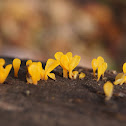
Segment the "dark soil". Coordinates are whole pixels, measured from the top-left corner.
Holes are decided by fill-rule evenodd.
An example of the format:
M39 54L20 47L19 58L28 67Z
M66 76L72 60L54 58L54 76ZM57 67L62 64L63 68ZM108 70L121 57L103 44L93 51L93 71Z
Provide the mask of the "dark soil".
M83 68L76 68L80 71L83 71L87 76L82 80L78 80L80 79L74 80L66 79L62 77L62 69L59 67L54 70L57 80L48 79L47 81L40 81L37 86L28 84L26 84L25 76L26 74L25 65L25 61L23 61L19 73L19 78L15 79L13 75L13 69L4 84L0 84L0 126L126 126L126 85L124 84L121 86L114 86L114 92L113 96L111 100L107 102L104 100L105 98L103 90L103 84L108 80L113 82L116 75L111 71L107 71L104 75L108 78L101 79L98 83L94 78L92 74L92 70L87 69ZM12 59L6 58L6 64L12 63Z

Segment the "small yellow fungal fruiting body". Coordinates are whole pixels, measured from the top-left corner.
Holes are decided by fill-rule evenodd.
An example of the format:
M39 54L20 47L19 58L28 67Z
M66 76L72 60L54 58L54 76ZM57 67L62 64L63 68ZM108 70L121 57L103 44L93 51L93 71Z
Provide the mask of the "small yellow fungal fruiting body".
M20 68L21 62L21 60L17 58L16 57L13 61L14 74L14 77L18 77L18 72Z
M40 62L32 62L31 64L31 61L29 66L29 63L25 65L28 65L28 75L26 76L27 82L28 83L32 84L33 83L35 85L37 85L37 83L40 79L43 80L47 80L48 78L48 76L53 79L56 80L55 75L54 73L50 73L52 70L60 64L59 61L57 61L53 59L48 59L47 64L46 62L45 71L42 67L42 63Z
M111 96L112 98L113 90L114 86L113 85L110 81L107 81L104 85L103 87L104 91L106 97L105 100L110 100Z
M91 63L93 70L93 74L95 78L95 73L98 68L99 67L104 63L104 59L100 56L96 59L93 59Z
M68 78L68 74L67 71L69 68L69 59L66 55L62 55L60 61L61 66L63 69L63 76L64 78Z
M42 69L41 66L42 68L42 63L40 62L32 62L32 60L28 60L26 63L27 68L27 72L26 76L27 84L32 84L37 85L37 82L41 79L41 75L40 74Z
M71 72L73 73L72 77L73 75L73 79L77 79L78 73L80 72L76 71Z
M48 79L48 76L53 79L56 80L55 75L54 73L50 73L51 71L57 67L60 63L60 62L53 59L48 59L45 67L45 70L42 70L41 75L43 77L45 77L41 79L46 80Z
M73 53L69 52L66 54L61 53L63 52L58 52L54 55L56 59L56 60L60 62L60 65L63 69L63 76L64 78L68 78L68 71L69 73L69 78L72 79L73 77L73 72L72 72L75 67L79 64L81 57L77 55L76 54L73 58L72 55L72 54Z
M126 83L126 63L124 63L123 66L123 73L119 73L115 78L114 85L119 85L117 84L122 85L124 83Z
M29 64L30 66L32 64L32 60L27 60L26 65L27 71L26 76L27 84L32 84L33 82L31 77L28 71Z
M69 64L69 70L68 68L69 74L69 78L72 79L72 72L79 63L81 58L80 56L75 55L72 59L71 61L69 58L70 63Z
M85 73L81 72L79 75L79 79L81 79L85 78L86 74L85 76Z
M5 60L2 58L0 58L0 66L4 66L5 64Z
M10 64L8 65L0 71L0 84L4 83L4 82L6 79L12 67L12 65Z
M119 84L119 85L122 85L123 83L126 83L126 75L123 74L122 76L120 76L120 78L118 78L119 74L116 77L114 82L114 85L118 85ZM121 73L120 73L121 74ZM117 78L118 78L118 79Z
M33 62L33 63L29 65L28 70L29 75L30 74L32 81L34 85L37 85L37 83L40 79L40 76L39 67L37 63ZM31 80L28 81L31 83Z
M123 84L125 75L123 73L119 73L115 78L114 85L118 85L118 84L122 85Z
M30 66L28 65L32 64L32 60L28 60L26 63L26 66Z
M101 64L98 68L98 77L97 81L99 81L101 76L101 74L104 78L104 74L107 68L107 62L106 64L105 62Z
M93 59L91 65L92 63L93 73L93 74L95 78L95 73L98 67L98 64L97 59Z
M105 60L100 56L96 59L93 59L91 63L93 70L93 74L95 78L95 73L98 68L98 78L97 80L98 82L101 76L104 77L104 74L107 68L107 63L103 61Z

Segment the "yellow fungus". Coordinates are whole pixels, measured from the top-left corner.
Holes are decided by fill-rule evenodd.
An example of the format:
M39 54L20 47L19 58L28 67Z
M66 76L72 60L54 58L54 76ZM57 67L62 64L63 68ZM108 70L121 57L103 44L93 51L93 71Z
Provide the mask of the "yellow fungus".
M102 65L103 62L104 64L104 59L100 56L97 58L98 66Z
M45 70L43 69L40 74L41 78L41 80L45 80ZM48 78L47 77L47 79L48 79Z
M32 64L32 60L28 60L26 63L26 66L30 66L28 65Z
M124 83L126 83L126 77L125 75L120 84L121 85Z
M56 60L60 61L61 56L64 55L62 52L57 52L56 54L55 52L54 58L55 56Z
M14 74L14 77L18 77L18 72L20 68L21 62L21 60L17 58L16 57L13 61Z
M1 84L4 83L4 82L6 79L12 67L12 65L10 64L8 65L0 71L0 82Z
M78 73L80 72L76 71L74 71L72 72L73 76L72 74L73 79L77 79Z
M50 73L52 70L60 64L59 61L52 59L48 59L47 64L46 62L45 71L42 67L42 63L40 62L32 62L28 67L28 73L26 77L27 81L27 83L33 84L32 83L36 85L37 85L37 83L40 79L43 80L47 80L48 78L48 76L53 79L56 80L55 75L54 73Z
M122 73L119 73L116 77L114 83L114 85L119 85L117 84L122 85L124 83L126 83L126 75Z
M64 78L68 78L68 74L67 71L69 68L69 59L66 55L62 55L60 61L61 66L63 69L63 76Z
M101 76L101 74L104 78L104 74L107 68L107 62L106 64L105 62L101 64L98 68L98 77L97 81L99 81L99 80Z
M81 79L85 78L86 74L85 76L85 73L81 72L79 75L79 79Z
M72 79L72 72L79 63L81 58L80 56L75 55L72 59L69 64L69 70L68 68L69 74L69 78Z
M28 66L32 64L32 60L27 60L26 64L27 70L26 76L27 84L32 84L33 82L31 77L28 71Z
M107 68L107 63L103 61L105 60L100 56L96 59L93 59L91 63L93 70L93 74L95 78L95 73L98 68L98 78L97 80L98 82L101 76L104 77L104 74Z
M41 73L42 69L43 71L42 64L41 62L37 62L39 73ZM41 76L40 77L41 79Z
M125 75L126 72L126 63L124 63L123 66L123 71Z
M48 78L48 76L53 79L56 80L55 75L54 73L50 73L51 71L57 67L60 63L59 61L52 59L48 59L45 67L45 72L43 69L41 75L45 77L42 79L47 80Z
M51 79L56 80L55 74L53 73L48 73L48 75Z
M3 72L4 71L4 67L2 66L0 66L0 73L2 71Z
M65 55L68 57L69 61L69 63L72 59L72 54L73 53L69 52Z
M37 63L34 62L28 66L28 73L30 74L32 81L33 82L31 82L30 77L28 81L31 83L34 82L32 83L35 85L37 85L37 83L40 79L40 75L39 68L37 64Z
M119 73L115 78L114 85L122 84L124 82L124 78L126 76L122 73Z
M105 61L103 64L103 70L102 77L104 77L104 74L107 68L107 63Z
M37 85L37 83L41 78L42 64L41 62L33 62L30 60L29 59L26 63L27 67L27 72L26 76L27 84L30 84L28 83L32 84L32 83L36 85Z
M117 84L122 85L124 83L126 83L126 63L124 63L123 66L123 73L119 73L115 78L114 85L119 85Z
M68 78L68 71L69 73L69 78L72 79L73 73L72 72L75 67L79 64L81 57L76 55L73 57L72 58L72 54L73 53L69 52L66 54L65 55L61 52L57 52L54 56L55 56L56 60L60 62L60 65L63 69L63 76L64 78Z
M110 100L111 96L112 98L113 90L114 86L113 85L110 81L107 81L104 85L103 87L104 91L106 97L105 100Z
M123 77L125 75L123 73L119 73L115 78L115 80L117 80Z
M98 64L97 59L93 59L91 65L92 63L93 73L93 74L95 78L95 73L98 67Z
M2 58L0 58L0 66L4 66L5 64L5 60Z

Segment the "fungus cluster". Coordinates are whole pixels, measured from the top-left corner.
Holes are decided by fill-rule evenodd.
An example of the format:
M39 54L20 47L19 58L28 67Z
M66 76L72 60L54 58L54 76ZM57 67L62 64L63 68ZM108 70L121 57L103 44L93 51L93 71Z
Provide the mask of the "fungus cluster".
M124 63L123 66L123 73L119 73L115 78L114 84L116 85L120 84L118 85L123 85L121 84L126 83L126 63Z
M77 79L77 78L79 74L79 79L83 79L86 75L85 74L81 72L80 75L78 71L73 71L75 67L79 64L81 57L77 55L76 55L73 57L71 52L66 53L68 54L64 54L61 52L57 52L55 55L56 60L54 59L48 59L46 63L45 69L43 69L42 64L41 62L32 62L32 60L28 60L26 63L27 72L26 73L26 79L28 84L32 84L37 85L38 81L41 80L48 80L48 76L49 77L54 80L56 80L55 74L50 72L52 71L58 66L60 65L63 69L63 77L68 78L68 71L69 73L69 78L72 79ZM13 60L12 64L7 65L5 68L3 67L5 63L5 60L1 58L0 61L0 83L4 83L4 82L8 75L13 65L14 73L14 77L16 77L17 79L19 70L20 69L21 61L20 59L16 58Z
M5 63L5 60L2 58L0 58L0 84L4 83L6 79L7 78L9 73L10 73L12 66L12 64L10 64L4 67ZM18 66L18 63L14 62L18 60L19 59L14 59L13 62L14 72L14 76L16 76L17 78L18 72L20 67L16 67Z
M64 54L61 52L56 52L54 56L56 60L60 62L60 65L63 69L63 76L64 78L68 78L68 72L69 74L69 78L72 79L76 79L79 73L78 71L73 71L78 64L79 64L81 57L77 55L76 55L73 57L71 52L66 53L68 54ZM82 79L86 76L85 75L84 72L82 75L82 72L80 76L79 74L79 78Z
M30 60L29 59L26 63L27 71L26 79L28 84L29 83L31 84L34 83L32 84L37 85L38 81L41 80L48 80L48 76L53 79L56 80L55 75L54 73L49 73L60 64L59 63L59 62L53 59L48 59L47 64L46 62L45 70L43 69L42 64L41 62L33 62Z
M83 73L78 74L80 73L77 71L73 71L73 70L79 63L81 58L80 57L80 56L75 55L77 56L72 57L72 53L70 52L68 52L65 56L62 52L58 52L54 55L56 59L57 60L52 59L48 59L46 63L45 69L43 69L42 64L41 62L32 62L32 60L28 60L26 63L27 70L26 79L28 84L32 84L37 85L38 81L41 80L48 80L48 76L49 77L54 80L56 80L55 74L50 72L53 71L56 67L60 65L63 69L63 77L68 78L68 71L69 73L69 78L72 79L77 79L78 75L79 74L79 78L82 79L85 77L85 74Z
M98 71L98 77L97 81L99 81L101 76L104 77L104 74L107 68L107 63L103 61L105 60L100 56L96 59L93 59L91 63L93 70L93 74L95 78L96 74L95 76L96 70Z
M100 55L97 59L93 59L91 63L93 70L93 74L95 78L96 74L96 69L98 73L98 75L97 82L98 80L99 82L101 75L103 79L104 75L104 74L107 68L107 64L101 56ZM110 100L111 96L112 98L113 90L114 86L113 85L110 81L108 81L104 84L103 89L106 97L105 100Z
M11 64L7 65L4 69L5 61L2 57L0 60L0 84L4 83L4 82L6 79L12 67L12 65Z
M64 78L77 79L77 76L79 79L83 79L86 76L84 72L79 73L78 71L74 71L75 67L79 64L81 57L77 55L76 55L73 57L71 52L66 53L68 54L63 54L62 52L58 52L54 54L55 59L48 59L45 66L45 70L43 67L41 62L33 62L32 60L28 60L26 63L27 72L26 73L26 79L28 84L32 84L37 85L38 81L41 80L48 80L48 76L49 77L54 80L56 80L55 74L51 72L59 65L62 67L63 71L63 76ZM14 59L12 63L6 66L4 66L5 64L5 60L2 58L0 58L0 84L4 83L7 77L11 70L11 69L13 65L14 73L14 77L18 78L18 74L21 64L21 60L17 58ZM115 85L121 85L124 83L126 83L126 63L124 63L123 66L123 73L119 73L115 78L114 85L110 82L111 81L108 81L104 84L103 89L106 97L105 100L110 100L111 96L112 97L114 86ZM101 76L104 77L104 74L107 68L107 64L101 56L100 55L97 59L93 59L91 63L93 70L93 74L95 78L96 74L96 70L98 72L98 76L97 81L99 81Z

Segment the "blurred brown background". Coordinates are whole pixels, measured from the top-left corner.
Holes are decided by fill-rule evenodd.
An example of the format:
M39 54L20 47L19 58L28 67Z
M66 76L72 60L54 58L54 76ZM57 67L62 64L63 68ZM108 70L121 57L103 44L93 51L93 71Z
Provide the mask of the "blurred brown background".
M80 65L87 67L91 67L91 62L92 58L95 58L100 55L103 56L108 63L110 69L114 69L121 70L122 65L126 60L126 0L1 0L0 3L0 55L2 56L17 57L25 59L25 58L45 61L49 58L54 58L55 52L60 51L65 52L71 51L74 55L77 54L81 56L82 58Z

